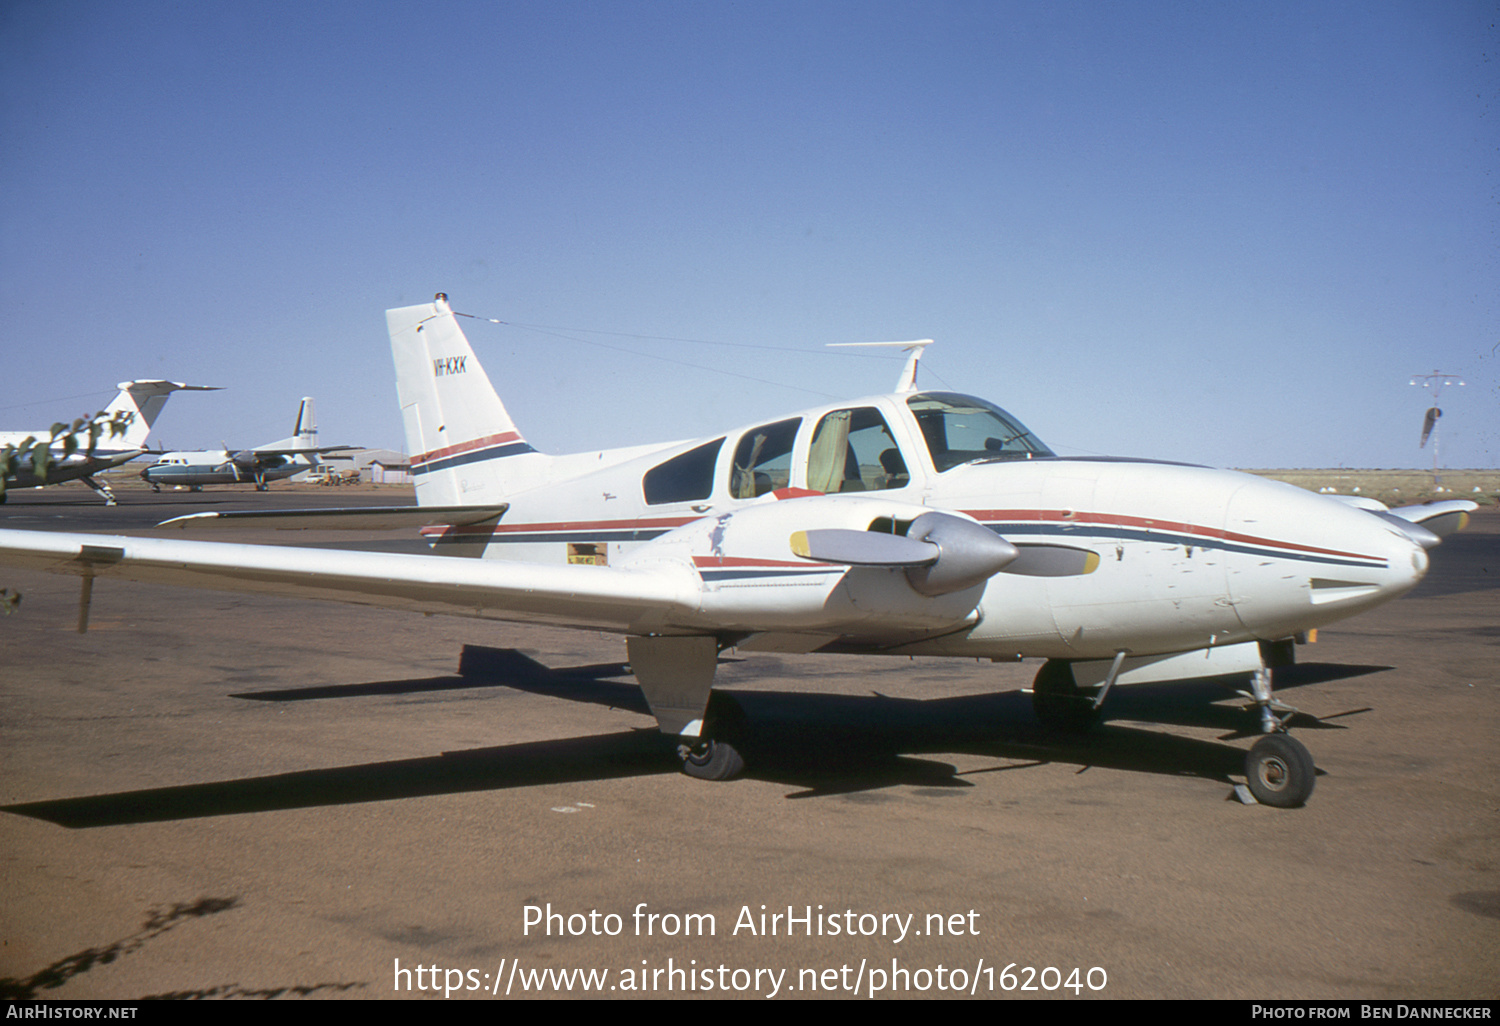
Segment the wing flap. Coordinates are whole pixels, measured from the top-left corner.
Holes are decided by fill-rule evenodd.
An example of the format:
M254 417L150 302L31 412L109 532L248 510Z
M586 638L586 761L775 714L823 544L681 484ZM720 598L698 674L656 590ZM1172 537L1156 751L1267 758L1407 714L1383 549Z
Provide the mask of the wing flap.
M52 572L220 590L284 596L499 620L572 626L646 634L676 614L688 614L698 604L699 580L691 568L660 563L644 569L574 565L545 565L493 560L100 535L0 530L0 564Z

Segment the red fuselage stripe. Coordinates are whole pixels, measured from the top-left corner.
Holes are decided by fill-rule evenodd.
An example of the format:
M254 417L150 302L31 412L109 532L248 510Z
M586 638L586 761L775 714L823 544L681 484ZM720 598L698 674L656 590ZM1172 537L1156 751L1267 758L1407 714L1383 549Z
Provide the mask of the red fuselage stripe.
M1195 535L1233 543L1254 545L1324 555L1371 560L1381 558L1363 554L1280 541L1189 523L1102 513L1089 513L1066 510L965 510L967 514L988 525L1010 521L1055 523L1061 526L1114 526Z
M523 440L518 432L512 431L486 437L424 453L413 457L410 462L414 465L455 456L500 444Z

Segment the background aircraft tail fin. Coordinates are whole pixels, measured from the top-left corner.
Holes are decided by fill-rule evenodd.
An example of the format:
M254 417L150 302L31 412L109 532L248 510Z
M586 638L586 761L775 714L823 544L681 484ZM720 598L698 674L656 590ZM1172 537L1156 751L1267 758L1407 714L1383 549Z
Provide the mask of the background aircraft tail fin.
M292 436L256 446L256 450L301 450L318 448L318 430L316 422L314 399L310 397L303 397L300 402Z
M118 384L120 391L104 412L111 416L122 411L134 414L124 436L115 438L101 437L101 448L144 448L151 429L171 393L180 390L218 390L213 386L196 386L162 380L137 380Z
M295 448L305 449L316 448L318 440L314 401L312 397L302 397L294 430Z
M469 505L493 503L541 483L551 458L536 452L519 433L456 320L444 294L439 293L434 302L386 311L406 437L419 505Z

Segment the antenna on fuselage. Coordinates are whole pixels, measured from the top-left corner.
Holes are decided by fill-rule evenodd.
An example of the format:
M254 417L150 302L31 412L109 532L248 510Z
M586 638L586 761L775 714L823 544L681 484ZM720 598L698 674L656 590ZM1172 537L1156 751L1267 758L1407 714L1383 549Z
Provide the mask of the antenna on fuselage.
M919 362L925 348L934 343L932 339L909 341L834 343L828 344L829 347L860 347L883 348L900 348L911 354L899 378L894 391L900 393L916 391L916 379Z

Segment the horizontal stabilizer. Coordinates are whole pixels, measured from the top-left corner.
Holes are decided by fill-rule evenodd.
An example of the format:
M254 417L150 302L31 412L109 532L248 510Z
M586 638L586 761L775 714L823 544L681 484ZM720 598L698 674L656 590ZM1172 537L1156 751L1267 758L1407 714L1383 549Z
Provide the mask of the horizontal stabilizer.
M359 530L412 529L433 526L470 526L498 520L508 509L508 503L495 506L426 506L365 507L338 509L226 511L195 514L169 519L156 526L184 529L260 528L283 530Z
M144 448L151 429L171 393L178 391L202 391L219 390L217 386L200 386L157 379L145 379L118 383L120 391L104 412L113 416L128 415L129 421L123 438L114 443L124 448Z

